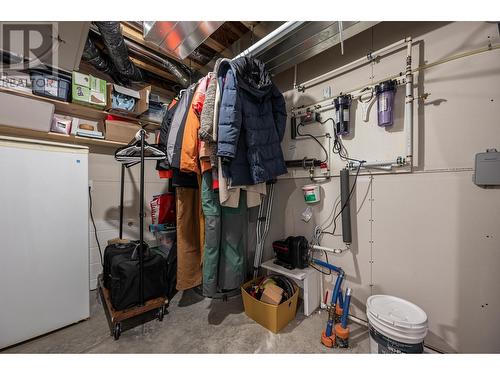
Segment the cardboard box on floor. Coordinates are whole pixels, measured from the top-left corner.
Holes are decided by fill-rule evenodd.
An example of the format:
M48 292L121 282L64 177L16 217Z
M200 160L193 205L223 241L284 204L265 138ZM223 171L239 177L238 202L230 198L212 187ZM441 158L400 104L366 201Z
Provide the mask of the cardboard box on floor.
M256 282L253 280L242 285L241 290L245 312L249 317L264 327L273 332L276 333L285 327L290 321L294 319L296 315L299 291L298 287L294 284L295 291L292 297L286 301L278 305L272 305L258 300L251 296L245 289Z
M278 286L273 284L268 284L270 285L267 285L262 294L260 301L263 302L273 305L279 305L281 301L283 294L283 289Z
M106 110L120 114L128 115L137 117L145 112L149 109L149 96L151 92L151 86L147 86L139 90L135 90L114 84L107 84L107 103ZM133 97L137 100L133 111L129 111L122 109L112 107L112 95L113 91L126 95Z

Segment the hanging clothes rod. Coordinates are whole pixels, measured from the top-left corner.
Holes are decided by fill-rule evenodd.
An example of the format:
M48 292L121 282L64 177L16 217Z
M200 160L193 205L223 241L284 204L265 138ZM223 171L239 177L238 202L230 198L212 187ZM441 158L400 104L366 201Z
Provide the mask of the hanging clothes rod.
M243 56L252 55L254 56L259 53L263 51L274 43L278 41L292 32L305 23L304 21L290 21L285 23L243 51L233 59L233 60Z

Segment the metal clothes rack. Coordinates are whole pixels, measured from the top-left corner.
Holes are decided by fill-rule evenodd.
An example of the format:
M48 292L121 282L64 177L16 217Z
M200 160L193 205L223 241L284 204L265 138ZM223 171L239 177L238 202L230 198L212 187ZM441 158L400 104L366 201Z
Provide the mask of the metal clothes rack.
M144 182L145 160L144 148L145 136L145 132L142 128L140 131L140 147L141 145L140 161L136 162L122 163L121 168L120 191L120 216L119 239L123 239L123 224L124 202L124 190L125 168L129 168L139 163L140 165L140 184L139 193L140 197L139 222L139 239L140 243L139 260L139 276L140 306L144 305L144 276L143 272L144 252L144 188L145 180Z
M144 185L145 161L147 157L145 155L145 129L140 129L140 156L139 160L119 160L115 152L115 158L122 163L121 169L120 190L120 205L119 240L123 239L124 190L125 168L129 168L140 163L140 201L139 220L140 224L139 233L139 250L138 254L139 264L139 305L125 310L115 310L111 304L110 293L104 286L102 281L102 277L99 278L99 291L112 336L118 340L123 330L132 328L156 318L161 322L167 311L166 309L168 301L167 297L160 297L146 301L144 299L144 235ZM138 138L134 138L134 142Z

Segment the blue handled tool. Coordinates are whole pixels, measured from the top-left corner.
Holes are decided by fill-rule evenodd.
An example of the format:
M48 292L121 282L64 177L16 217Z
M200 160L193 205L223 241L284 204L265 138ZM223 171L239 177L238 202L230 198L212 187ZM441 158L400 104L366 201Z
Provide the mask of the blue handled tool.
M348 339L349 339L350 330L347 326L347 321L349 310L351 295L351 289L347 287L345 298L343 309L343 313L341 318L341 322L335 325L335 331L336 343L338 347L343 348L347 348L349 345Z
M341 273L338 274L332 295L331 303L328 322L327 323L326 332L326 336L328 337L332 335L333 327L333 326L335 322L335 314L336 306L340 290L341 286L344 277L344 273L341 269Z
M345 272L341 268L328 263L318 259L313 258L312 261L314 263L337 273L338 274L335 283L332 294L330 307L329 308L329 314L326 329L322 334L322 342L324 346L331 347L335 346L335 335L334 328L336 313L336 307L338 302L341 308L345 304L342 293L341 288L342 283L345 276Z
M347 320L349 311L351 295L351 289L349 288L347 288L346 293L345 302L343 306L343 312L341 320L341 325L344 330L347 326Z

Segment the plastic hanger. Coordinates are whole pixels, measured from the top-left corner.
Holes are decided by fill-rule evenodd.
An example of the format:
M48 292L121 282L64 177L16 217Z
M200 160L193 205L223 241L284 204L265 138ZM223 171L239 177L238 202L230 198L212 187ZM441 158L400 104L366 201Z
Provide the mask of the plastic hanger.
M138 163L141 161L141 132L145 132L145 130L141 128L136 134L134 138L130 144L126 146L120 148L116 151L114 155L116 160L124 164L129 167ZM162 151L153 145L151 145L144 140L144 160L162 160L166 158L166 154Z

